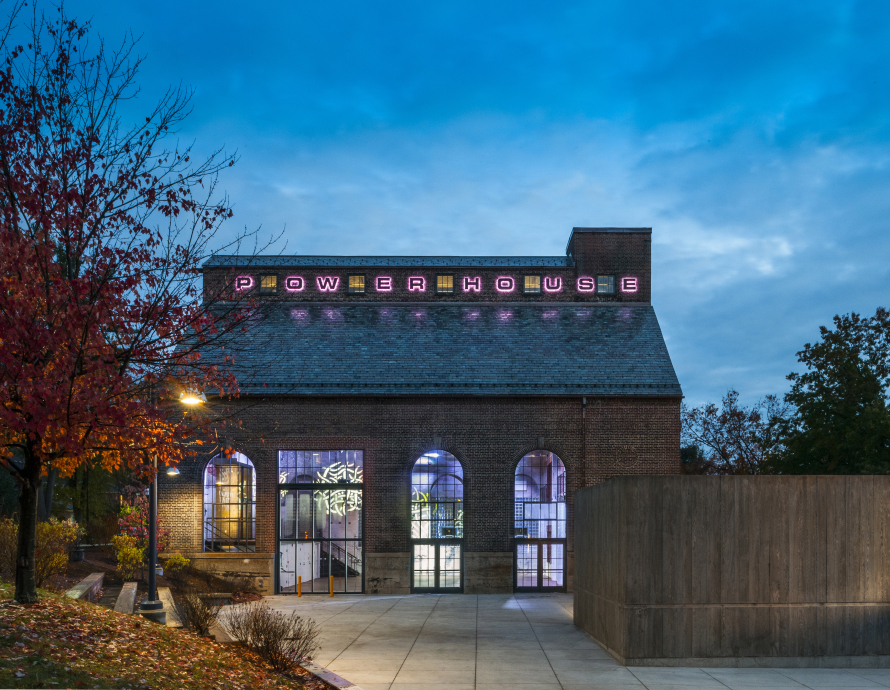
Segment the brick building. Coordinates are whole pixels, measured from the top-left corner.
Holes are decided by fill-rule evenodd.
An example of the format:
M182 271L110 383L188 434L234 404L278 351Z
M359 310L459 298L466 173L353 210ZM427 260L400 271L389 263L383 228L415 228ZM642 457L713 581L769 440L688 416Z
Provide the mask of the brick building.
M227 438L238 453L183 466L180 478L160 478L159 515L174 530L172 549L189 555L198 566L230 576L249 576L265 592L329 591L402 593L412 591L510 592L572 589L573 492L615 475L678 473L681 392L651 303L651 229L573 228L565 257L453 257L215 256L204 265L204 284L251 292L265 308L245 337L259 344L241 356L242 368L275 352L275 365L241 382L242 397L230 404L242 425Z

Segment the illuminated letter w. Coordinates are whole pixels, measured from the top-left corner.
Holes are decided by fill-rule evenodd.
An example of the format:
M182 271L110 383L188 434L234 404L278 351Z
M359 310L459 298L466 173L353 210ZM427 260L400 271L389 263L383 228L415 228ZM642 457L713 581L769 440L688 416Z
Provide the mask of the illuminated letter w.
M339 283L339 277L333 276L318 276L316 280L319 291L324 292L331 292L336 291Z

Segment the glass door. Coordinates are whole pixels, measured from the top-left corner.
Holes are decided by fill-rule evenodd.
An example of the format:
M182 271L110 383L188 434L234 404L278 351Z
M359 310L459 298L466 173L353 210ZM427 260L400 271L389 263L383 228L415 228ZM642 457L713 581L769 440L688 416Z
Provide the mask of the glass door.
M444 543L432 541L413 544L412 575L412 591L419 592L460 592L462 588L462 545L452 540Z
M527 540L515 543L514 568L514 587L516 591L525 592L556 591L566 591L565 580L566 559L565 555L566 545L564 540L555 541L551 540Z

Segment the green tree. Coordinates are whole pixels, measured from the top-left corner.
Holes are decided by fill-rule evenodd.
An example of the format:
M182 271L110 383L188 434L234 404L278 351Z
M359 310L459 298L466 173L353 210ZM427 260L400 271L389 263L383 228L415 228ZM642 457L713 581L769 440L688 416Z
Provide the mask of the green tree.
M792 387L785 399L795 407L795 413L782 422L782 451L776 459L776 470L788 474L890 474L890 412L887 405L888 385L890 381L890 312L879 307L873 317L863 318L855 313L834 317L834 330L820 327L821 341L804 345L797 358L806 368L805 372L789 374Z

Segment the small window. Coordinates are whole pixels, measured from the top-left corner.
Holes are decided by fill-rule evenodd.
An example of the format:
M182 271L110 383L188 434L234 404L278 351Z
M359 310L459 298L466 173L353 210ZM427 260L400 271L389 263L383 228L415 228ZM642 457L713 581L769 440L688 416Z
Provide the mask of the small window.
M615 294L615 277L612 275L597 275L597 283L596 292L602 294Z
M271 295L277 294L277 275L260 275L260 294Z
M348 275L348 294L365 294L365 275Z
M454 294L454 275L437 275L436 286L436 294Z
M524 275L523 292L525 294L541 294L541 275Z

